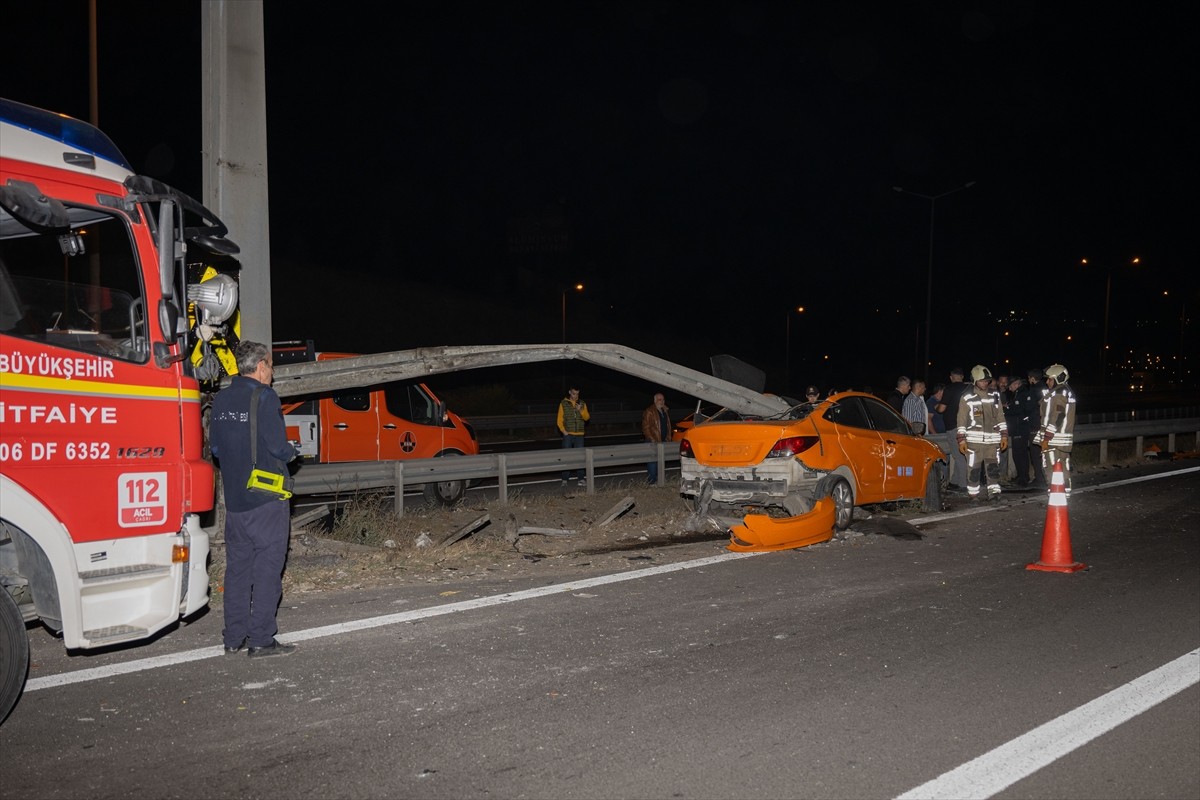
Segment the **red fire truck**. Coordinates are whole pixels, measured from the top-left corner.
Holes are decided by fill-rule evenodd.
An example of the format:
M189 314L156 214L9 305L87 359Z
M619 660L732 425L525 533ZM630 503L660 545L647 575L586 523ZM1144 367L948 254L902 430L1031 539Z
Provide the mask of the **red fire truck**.
M213 467L203 458L202 383L218 379L188 357L198 328L218 332L237 307L237 282L226 275L189 285L188 274L223 259L234 264L237 247L226 238L226 227L197 201L153 179L135 175L117 147L100 130L77 120L0 98L0 589L0 721L10 712L24 686L28 664L27 622L37 620L60 637L68 650L95 648L145 639L207 604L209 536L199 516L214 508Z

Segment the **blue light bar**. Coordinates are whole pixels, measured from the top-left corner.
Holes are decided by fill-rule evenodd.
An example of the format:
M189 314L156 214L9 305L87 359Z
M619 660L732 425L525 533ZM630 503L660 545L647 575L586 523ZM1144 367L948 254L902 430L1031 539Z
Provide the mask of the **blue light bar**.
M88 123L63 115L53 113L39 108L0 98L0 121L7 123L60 142L72 148L95 156L132 172L132 167L114 143L102 132Z

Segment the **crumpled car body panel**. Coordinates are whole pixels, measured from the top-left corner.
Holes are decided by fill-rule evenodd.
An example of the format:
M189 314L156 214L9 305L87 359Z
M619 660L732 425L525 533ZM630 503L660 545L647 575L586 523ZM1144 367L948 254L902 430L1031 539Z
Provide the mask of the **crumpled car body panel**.
M737 552L762 552L797 548L828 541L834 536L835 507L831 498L827 497L818 501L810 512L798 516L780 519L758 514L749 514L744 517L741 524L730 528L730 542L726 549Z

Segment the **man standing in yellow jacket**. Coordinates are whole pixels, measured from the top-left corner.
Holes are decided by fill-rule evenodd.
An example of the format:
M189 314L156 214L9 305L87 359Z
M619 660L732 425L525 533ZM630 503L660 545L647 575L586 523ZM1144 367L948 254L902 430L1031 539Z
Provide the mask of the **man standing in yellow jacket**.
M586 403L580 399L579 387L571 386L559 405L557 415L557 426L562 436L562 445L564 449L585 447L585 423L591 418ZM579 486L584 486L584 471L580 469L575 471L567 470L562 472L562 486L567 486L572 479L577 480Z

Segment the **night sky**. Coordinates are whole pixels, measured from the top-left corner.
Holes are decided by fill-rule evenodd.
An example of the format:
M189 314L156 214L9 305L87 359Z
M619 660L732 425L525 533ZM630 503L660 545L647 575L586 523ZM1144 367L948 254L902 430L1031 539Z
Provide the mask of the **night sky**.
M558 342L562 334L562 290L580 281L586 289L568 296L568 340L626 344L703 370L714 353L734 354L767 370L769 384L868 384L885 391L898 373L922 374L931 202L891 187L929 196L976 184L935 201L932 381L956 364L1019 371L1061 360L1080 383L1097 383L1107 280L1111 273L1109 365L1123 364L1125 350L1163 359L1163 379L1180 380L1179 355L1188 355L1194 384L1198 295L1196 244L1183 238L1195 228L1196 74L1192 23L1162 5L1106 13L1033 4L863 4L606 2L397 4L268 2L265 7L273 305L275 338L313 337L327 349L375 351L441 344ZM140 170L200 197L200 4L100 0L100 124ZM4 97L88 118L87 2L6 3Z

